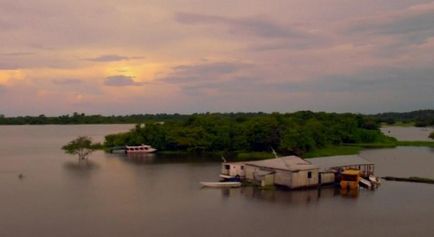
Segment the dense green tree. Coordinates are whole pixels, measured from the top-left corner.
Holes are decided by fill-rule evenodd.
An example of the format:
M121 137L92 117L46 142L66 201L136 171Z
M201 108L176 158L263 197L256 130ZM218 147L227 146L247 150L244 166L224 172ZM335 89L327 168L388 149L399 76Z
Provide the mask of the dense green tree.
M431 125L432 127L434 124L434 110L418 110L416 111L400 113L384 113L373 115L371 116L380 122L384 122L388 123L391 121L405 123L409 123L414 122L416 126L420 126L422 127Z
M290 114L283 114L275 113L271 114L259 113L228 113L224 114L218 113L213 113L186 115L178 114L137 114L118 116L87 115L83 113L75 112L69 115L53 116L52 117L43 115L37 116L0 117L0 124L6 125L11 124L17 125L26 124L98 124L131 123L136 124L145 122L150 123L162 121L167 122L183 123L187 126L191 125L196 126L194 122L196 120L203 122L203 116L207 121L223 121L226 123L229 121L243 124L253 118L260 117L272 116L279 120L279 124L289 117L300 124L313 118L323 121L327 121L331 118L340 119L344 117L350 117L352 120L356 118L358 123L367 129L373 129L381 123L384 122L391 124L394 122L408 123L412 122L420 126L434 126L434 110L419 110L405 113L386 113L374 115L361 115L347 114L325 113L316 113L309 111L302 111ZM212 117L212 120L208 119Z
M127 133L123 133L106 136L105 146L149 144L161 150L182 151L225 151L229 152L238 151L269 151L273 148L281 152L301 155L306 152L331 145L337 145L345 143L360 143L387 142L391 140L379 131L379 121L372 118L354 114L318 113L305 111L289 114L240 113L222 114L216 113L196 114L178 119L170 120L164 124L152 122L147 122L145 126L139 125Z

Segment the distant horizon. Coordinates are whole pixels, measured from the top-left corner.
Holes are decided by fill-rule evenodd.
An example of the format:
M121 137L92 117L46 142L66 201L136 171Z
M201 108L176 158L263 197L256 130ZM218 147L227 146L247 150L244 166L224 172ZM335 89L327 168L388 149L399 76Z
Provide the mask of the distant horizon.
M30 114L16 115L12 115L2 114L0 111L0 116L3 116L7 118L22 117L28 116L35 117L43 115L47 117L56 117L69 115L70 116L76 113L80 115L84 114L87 116L92 116L99 115L107 117L112 116L121 116L144 115L161 115L165 114L169 115L173 115L177 114L182 115L204 114L210 113L212 114L216 113L219 114L242 113L263 113L267 114L278 113L283 114L290 113L294 113L304 111L308 111L316 113L322 113L320 112L331 113L336 113L340 114L347 113L367 115L372 115L388 113L409 113L419 111L434 111L434 108L425 108L423 109L418 109L406 111L389 111L373 113L349 112L324 111L305 110L289 111L273 111L269 112L261 111L231 111L227 112L215 111L200 112L184 113L176 113L178 112L170 113L164 113L166 112L158 113L141 113L119 114L108 114L90 113L78 112L76 111L68 113L60 114Z

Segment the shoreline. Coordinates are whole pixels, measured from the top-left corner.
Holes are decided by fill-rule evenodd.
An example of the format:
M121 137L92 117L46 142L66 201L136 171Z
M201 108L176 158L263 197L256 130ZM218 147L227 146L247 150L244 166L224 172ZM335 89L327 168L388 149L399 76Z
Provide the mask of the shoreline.
M410 147L430 147L434 148L434 142L420 141L398 141L394 143L383 143L361 144L346 144L334 146L330 146L322 148L303 154L301 157L305 159L320 157L334 156L345 155L355 155L359 154L362 150L369 149L383 149L401 147L409 146ZM239 161L254 160L269 159L274 158L273 152L266 152L262 151L258 152L250 151L239 151L229 152L221 151L205 152L183 151L158 151L157 154L166 155L179 155L184 156L188 155L201 156L203 155L212 157L213 155L217 159L221 159L222 155L226 158L231 161ZM107 152L107 150L103 149L102 150Z

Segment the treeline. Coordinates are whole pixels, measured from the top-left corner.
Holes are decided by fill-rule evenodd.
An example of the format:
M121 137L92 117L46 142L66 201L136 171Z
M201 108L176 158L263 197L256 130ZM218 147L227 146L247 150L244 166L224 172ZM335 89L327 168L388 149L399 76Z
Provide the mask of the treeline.
M83 113L74 113L70 115L52 116L51 117L43 115L35 116L29 116L7 117L0 115L0 125L35 125L58 124L126 124L133 124L142 123L146 121L173 121L171 120L179 121L187 118L187 115L175 114L138 114L119 116L87 115Z
M144 114L122 115L113 115L109 116L97 115L87 115L83 113L76 113L58 116L47 116L43 114L36 116L29 116L7 117L1 114L0 115L0 125L33 125L56 124L135 124L147 122L184 122L191 117L196 115L174 114L167 114L163 113L159 114ZM382 113L374 115L367 115L372 119L379 123L386 123L392 125L398 123L411 123L417 126L434 126L434 110L418 110L418 111L399 113L389 112L391 113ZM243 117L247 118L260 116L267 114L259 112L260 113L229 113L221 114L222 116L235 117Z
M152 123L140 124L130 131L126 133L115 134L106 136L104 146L109 147L129 145L149 144L160 150L169 151L213 152L218 151L232 152L245 151L269 151L273 148L282 153L301 155L306 152L332 145L363 143L388 142L393 140L380 132L378 121L370 117L356 114L316 113L308 111L282 114L279 113L267 114L260 113L254 114L195 114L181 120L174 120L163 123Z
M414 125L419 127L434 126L434 110L420 110L416 111L399 113L392 112L386 113L382 113L371 116L380 122L385 123L392 125L398 123L414 123Z

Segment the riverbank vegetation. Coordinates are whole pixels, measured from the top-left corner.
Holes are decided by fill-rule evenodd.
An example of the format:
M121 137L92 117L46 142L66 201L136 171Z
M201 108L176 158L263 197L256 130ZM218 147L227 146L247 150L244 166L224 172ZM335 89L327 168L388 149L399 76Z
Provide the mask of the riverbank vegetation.
M35 125L58 124L62 125L77 124L134 124L146 122L171 121L179 121L187 118L190 115L172 114L146 114L120 115L105 116L101 115L87 115L83 113L76 113L76 112L70 115L52 116L38 115L40 116L29 116L7 117L0 114L0 125Z
M335 145L333 146L329 146L313 150L308 152L304 154L303 158L310 158L327 156L348 155L358 154L363 148L362 146L352 145L341 145L339 146Z
M382 113L374 115L371 115L371 117L378 121L387 125L402 126L414 126L419 127L434 126L434 110L417 110L417 111L398 113L391 112L387 113Z
M379 129L379 123L370 117L356 114L316 113L308 111L300 112L282 114L278 113L268 114L261 113L251 114L210 114L195 114L180 120L174 120L163 123L152 123L140 124L127 133L114 134L106 136L104 146L109 147L127 145L149 144L161 151L214 152L222 152L222 154L232 154L250 152L261 154L260 152L270 152L273 147L281 154L293 154L302 156L311 152L347 144L393 143L396 139L385 136ZM346 154L350 150L354 152L354 148L347 147L340 150Z
M163 152L179 152L183 153L198 152L217 153L240 160L254 157L258 159L272 157L271 148L275 149L281 154L294 154L306 157L355 154L364 148L382 148L400 146L423 146L434 147L433 142L420 141L402 142L383 135L379 130L380 124L404 126L425 126L434 124L434 110L421 110L405 113L385 113L374 115L324 113L315 113L308 111L281 114L277 113L270 114L262 113L211 113L187 115L183 114L140 114L119 116L88 115L81 113L51 117L43 115L33 116L6 117L0 114L0 125L49 124L138 124L135 128L126 133L108 135L104 144L106 148L125 145L151 144ZM434 139L434 133L429 136Z
M192 115L180 114L167 114L163 113L157 114L143 114L121 115L112 115L108 116L100 115L87 115L83 113L77 113L55 116L47 116L43 114L36 116L26 116L8 117L1 114L0 111L0 125L11 125L44 124L136 124L146 122L158 122L185 121ZM417 111L397 113L392 112L388 113L383 113L371 115L363 115L369 117L379 123L382 123L386 125L403 126L434 126L434 110L417 110ZM225 114L228 115L238 115L247 117L260 115L264 113L245 113Z

